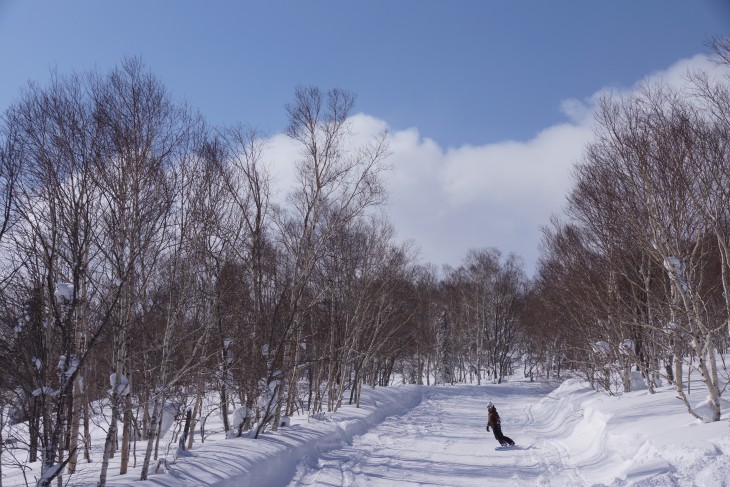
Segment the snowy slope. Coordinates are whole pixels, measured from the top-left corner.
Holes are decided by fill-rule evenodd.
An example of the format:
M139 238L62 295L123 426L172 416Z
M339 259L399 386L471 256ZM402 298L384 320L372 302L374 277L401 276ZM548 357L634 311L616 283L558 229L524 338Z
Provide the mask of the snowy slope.
M547 448L553 446L567 459L581 485L603 484L660 486L671 485L723 486L730 484L730 434L729 426L730 407L723 410L724 419L720 422L705 424L689 415L671 386L660 388L656 394L649 395L645 390L612 397L591 391L577 380L565 381L554 393L530 408L531 425L542 438L542 444ZM700 403L706 398L702 397L695 402Z
M645 391L612 398L592 391L572 379L551 393L542 385L515 383L482 387L462 386L429 389L422 403L402 417L387 420L346 447L300 464L291 487L357 485L379 486L402 485L483 486L587 486L591 485L714 486L728 485L730 478L730 439L727 420L712 424L700 424L685 412L669 387L650 397ZM485 405L488 400L494 402L500 412L504 432L518 443L516 449L496 450L497 442L484 430Z
M518 475L533 485L541 469L535 467L537 460L535 447L525 442L534 440L521 431L525 418L525 408L548 392L550 388L540 384L518 383L507 386L458 386L431 388L426 391L424 399L418 406L402 416L390 418L344 448L329 452L317 459L312 458L300 464L296 476L290 485L300 487L358 485L382 486L403 485L473 486L500 485ZM494 450L499 444L486 429L486 404L489 399L496 404L502 417L503 431L518 443L518 448L505 451Z
M165 486L315 486L368 485L511 486L569 486L600 485L685 486L726 486L730 477L730 409L723 410L723 421L705 425L689 415L670 387L660 388L654 396L642 391L612 397L590 390L578 380L568 380L556 389L548 385L518 381L480 386L461 385L440 387L400 386L363 391L362 409L346 406L323 421L308 421L306 416L293 419L292 426L254 440L246 438L225 440L219 432L168 465L168 472L153 474L147 482L138 482L139 467L124 477L112 474L110 485ZM504 432L518 443L516 450L496 451L497 441L485 430L487 401L491 400L499 408ZM96 485L98 464L86 464L69 485ZM3 486L23 484L22 477L3 464ZM693 384L694 403L702 403L701 389Z
M303 458L314 456L352 441L354 436L363 434L389 416L395 415L413 407L422 399L422 388L417 386L402 386L391 388L379 388L368 392L361 404L362 408L346 407L342 413L331 414L322 421L308 422L306 418L298 418L292 425L277 432L264 434L259 439L239 438L211 442L187 452L186 456L170 468L169 474L154 476L145 482L135 482L135 486L159 485L178 486L189 486L214 485L220 487L250 487L284 485L293 477L297 463ZM116 479L108 485L118 486L127 485L126 480Z

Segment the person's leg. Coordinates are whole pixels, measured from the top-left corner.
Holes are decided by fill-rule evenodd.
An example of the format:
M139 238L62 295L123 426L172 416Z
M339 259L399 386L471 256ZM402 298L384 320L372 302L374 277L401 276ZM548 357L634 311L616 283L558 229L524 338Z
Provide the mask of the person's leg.
M504 436L501 430L501 426L500 425L496 425L493 429L494 431L494 435L498 442L503 446L505 445Z

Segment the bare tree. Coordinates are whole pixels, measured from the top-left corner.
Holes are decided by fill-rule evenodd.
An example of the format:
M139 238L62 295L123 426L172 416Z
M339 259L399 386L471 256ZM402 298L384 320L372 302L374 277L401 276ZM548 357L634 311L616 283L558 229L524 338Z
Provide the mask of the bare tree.
M121 298L114 311L112 349L114 356L110 389L112 410L111 423L107 434L99 485L105 485L109 459L113 455L119 420L123 414L120 473L126 473L132 432L132 395L137 387L132 381L131 349L144 349L134 342L132 329L145 321L149 314L150 284L157 274L161 260L169 251L170 242L176 240L170 225L175 197L171 169L189 150L198 122L186 109L173 103L162 84L148 72L140 59L124 59L121 65L102 78L96 78L90 88L93 97L95 118L103 133L103 149L94 169L101 202L100 209L101 221L98 245L110 279ZM147 436L152 444L159 417L152 412ZM149 397L146 393L142 395L144 404L151 400L157 405L156 397Z
M587 364L602 362L605 388L611 387L607 373L615 373L622 377L624 391L631 388L631 368L635 363L651 389L659 375L672 382L692 415L699 416L691 406L681 377L685 361L699 372L709 392L713 422L720 418L719 399L724 387L720 379L717 354L728 345L719 330L727 327L730 305L724 292L728 288L726 243L728 223L725 173L728 126L725 115L729 97L726 82L701 72L690 75L690 88L674 89L660 85L645 85L637 94L605 97L598 103L596 140L587 147L584 159L576 169L576 188L570 193L568 214L573 222L545 233L546 255L540 269L542 292L570 306L583 348ZM592 378L595 371L589 366L586 371Z
M31 299L25 302L32 305L33 326L45 329L39 337L41 346L35 362L35 388L32 401L38 403L37 411L43 418L39 434L43 463L39 485L49 485L53 479L60 476L66 463L75 458L76 446L79 382L85 363L109 320L109 310L116 297L115 293L108 294L106 299L89 300L87 290L104 286L104 275L98 273L95 243L96 228L95 211L99 204L92 170L99 156L101 144L100 130L83 87L86 79L79 77L63 78L54 74L49 87L44 89L31 85L19 103L8 111L6 122L17 133L24 165L17 183L18 223L13 230L12 250L17 257L19 271L15 275Z
M0 243L2 243L3 237L14 221L14 205L16 193L16 187L21 171L21 165L22 161L20 157L22 148L18 139L17 129L11 124L3 124L3 131L0 137L2 144L0 147Z
M278 222L285 252L290 256L290 271L291 279L287 295L286 314L276 340L272 342L272 369L286 371L286 376L280 377L269 374L267 382L275 385L277 401L283 401L286 390L287 409L291 409L296 393L297 364L301 362L302 326L302 301L315 266L325 247L325 242L344 224L383 201L384 193L380 178L388 152L385 133L365 145L351 149L346 146L350 134L348 115L354 103L354 95L337 89L324 94L317 88L310 87L296 89L294 102L286 106L289 119L287 134L301 146L301 157L297 164L298 186L290 197L291 213ZM277 405L274 416L275 428L279 421L280 409Z

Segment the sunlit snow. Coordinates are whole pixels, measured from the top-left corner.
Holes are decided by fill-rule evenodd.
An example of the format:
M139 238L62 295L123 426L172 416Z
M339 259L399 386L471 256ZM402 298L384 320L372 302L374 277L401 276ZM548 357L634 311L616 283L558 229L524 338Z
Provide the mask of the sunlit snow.
M110 485L161 486L331 486L354 485L384 486L413 485L467 486L700 485L725 485L730 474L729 402L722 400L722 421L704 424L690 416L670 385L659 386L653 395L641 390L613 397L592 390L577 378L551 384L512 379L502 384L438 386L400 385L363 390L362 408L346 405L337 412L318 415L316 419L305 414L292 416L290 425L275 432L268 431L256 440L246 436L226 439L218 415L211 415L205 425L206 439L203 444L196 428L194 448L179 455L175 442L179 429L179 418L160 443L161 461L147 482L137 482L144 444L137 446L136 467L123 477L113 473L118 456L112 460ZM491 432L486 431L486 404L491 401L498 407L504 432L517 442L517 447L501 451ZM92 453L95 464L79 464L80 471L72 477L72 485L96 485L103 441L98 440ZM3 486L24 485L22 476L6 454L3 459ZM693 381L690 399L701 411L707 396L699 381ZM28 478L32 479L40 473L38 463L29 465ZM239 425L243 411L230 411L232 424ZM103 437L103 420L94 436Z

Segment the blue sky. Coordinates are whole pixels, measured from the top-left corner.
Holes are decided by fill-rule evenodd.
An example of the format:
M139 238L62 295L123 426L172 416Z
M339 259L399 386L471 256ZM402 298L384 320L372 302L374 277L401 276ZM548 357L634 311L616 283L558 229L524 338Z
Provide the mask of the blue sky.
M6 110L28 80L44 82L53 66L62 72L108 69L124 56L139 55L176 96L185 99L214 125L242 122L257 126L275 139L285 125L284 107L298 84L345 88L358 94L356 110L368 116L360 121L387 126L404 150L396 153L391 214L400 236L420 244L425 260L457 265L467 248L493 246L523 254L530 270L534 265L540 226L559 205L557 196L535 201L532 186L510 188L511 197L489 197L499 177L479 186L458 177L485 170L479 159L519 167L510 157L529 158L541 153L540 142L553 149L561 144L547 136L579 124L566 108L566 99L582 107L596 93L607 88L627 89L643 78L670 69L676 63L706 51L705 42L711 36L730 34L730 0L569 0L433 1L429 0L307 1L58 1L0 0L0 110ZM554 170L563 174L581 151L575 147L555 154L569 161ZM566 178L561 176L550 190L565 195ZM526 207L515 214L513 208L531 199L538 213ZM550 179L550 161L544 161L538 172ZM471 158L468 162L449 165L449 160ZM423 193L429 194L429 205L423 206Z

